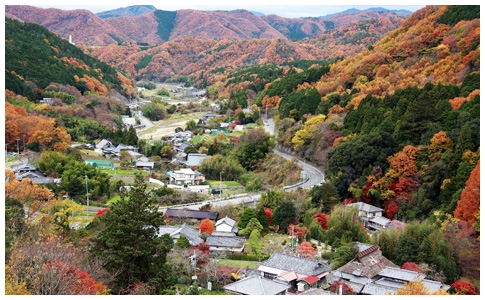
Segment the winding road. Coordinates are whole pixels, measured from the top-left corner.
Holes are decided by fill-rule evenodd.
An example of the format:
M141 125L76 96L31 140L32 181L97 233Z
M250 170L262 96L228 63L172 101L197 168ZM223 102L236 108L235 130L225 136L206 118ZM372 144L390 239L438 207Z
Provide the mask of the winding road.
M211 200L190 204L169 206L160 208L160 211L165 212L167 208L177 208L198 209L202 206L210 203L214 207L221 207L229 205L243 205L246 207L254 207L259 200L263 191L247 194L242 194L215 200ZM288 191L297 189L300 187L304 189L308 189L323 182L325 177L323 172L317 168L294 156L282 152L274 148L273 152L288 160L295 158L299 161L296 163L302 167L302 178L303 184L299 184L283 188ZM264 126L263 125L265 131L272 135L275 135L275 125L273 119L263 120Z

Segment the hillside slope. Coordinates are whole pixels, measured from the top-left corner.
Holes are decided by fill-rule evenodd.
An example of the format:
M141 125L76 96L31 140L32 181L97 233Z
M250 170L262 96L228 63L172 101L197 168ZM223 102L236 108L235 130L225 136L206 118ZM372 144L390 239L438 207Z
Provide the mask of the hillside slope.
M440 24L436 21L448 10L450 6L429 6L416 12L396 30L386 35L383 39L373 46L332 66L331 72L314 85L323 97L333 92L341 94L356 89L360 92L352 94L353 99L348 105L357 106L360 100L368 94L382 96L393 92L397 89L412 86L422 87L428 82L447 84L460 84L466 75L480 70L480 19L463 20L452 26L445 24ZM301 85L300 89L307 88Z
M5 71L6 77L5 88L15 93L29 97L33 101L36 96L33 91L41 91L53 82L76 87L80 91L95 91L103 95L116 91L122 92L130 88L131 81L126 78L110 66L86 54L78 48L61 39L53 33L41 26L30 23L21 23L15 20L6 19L5 24Z

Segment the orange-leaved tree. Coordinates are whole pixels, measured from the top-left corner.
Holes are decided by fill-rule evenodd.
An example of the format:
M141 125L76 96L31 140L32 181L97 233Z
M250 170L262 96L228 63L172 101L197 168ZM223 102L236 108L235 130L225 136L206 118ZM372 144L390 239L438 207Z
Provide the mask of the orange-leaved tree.
M457 218L467 222L472 226L476 221L476 215L480 209L480 162L479 160L476 166L471 173L470 177L466 183L466 187L462 192L460 200L458 200L457 206L454 212L454 216Z
M52 194L47 187L41 187L35 184L32 184L30 178L23 179L22 181L18 181L13 171L7 169L5 172L5 198L10 198L18 200L28 208L28 213L27 211L26 217L30 217L34 213L35 213L43 201L47 200Z
M202 233L212 234L213 230L214 230L214 226L210 220L208 219L204 219L201 223L199 229L201 234Z
M432 293L431 293L427 287L423 284L422 279L417 279L416 281L412 281L404 283L403 287L399 288L396 294L394 295L449 295L446 291L445 289L440 289Z

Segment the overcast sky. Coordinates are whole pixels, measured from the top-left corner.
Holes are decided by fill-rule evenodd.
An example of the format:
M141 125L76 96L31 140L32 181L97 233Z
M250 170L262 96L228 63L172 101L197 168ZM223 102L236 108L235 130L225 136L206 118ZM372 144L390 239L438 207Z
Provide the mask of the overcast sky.
M128 1L124 0L112 1L95 1L89 0L79 1L80 5L76 5L66 4L66 1L49 1L45 0L31 1L17 1L7 0L7 4L27 4L45 8L50 7L59 8L64 10L83 9L87 9L95 13L112 9L134 5L149 4L154 6L158 9L167 10L190 9L205 10L223 10L246 9L252 11L256 11L265 14L276 14L283 17L295 18L298 17L314 17L341 12L350 8L364 9L372 7L383 7L389 9L406 9L411 11L415 11L425 6L425 3L432 3L432 1L424 2L410 1L352 1L344 0L338 1L339 5L331 5L337 1L293 0L294 1L281 0L277 1L273 0L245 0L247 1L235 0L218 1L210 0L194 1L188 0L166 1ZM442 0L439 4L443 4Z

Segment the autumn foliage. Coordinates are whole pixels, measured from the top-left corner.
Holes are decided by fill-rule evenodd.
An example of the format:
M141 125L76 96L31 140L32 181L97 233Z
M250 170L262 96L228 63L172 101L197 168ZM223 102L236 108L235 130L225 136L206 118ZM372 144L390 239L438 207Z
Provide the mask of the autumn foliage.
M417 264L413 262L407 262L402 265L401 269L408 270L420 273L423 273L419 268Z
M314 217L320 225L321 226L323 230L325 230L327 229L327 225L328 217L326 214L322 213L314 213Z
M471 225L476 222L476 215L480 209L480 162L479 160L476 166L471 173L470 177L466 183L466 188L462 192L460 200L458 200L457 206L454 212L455 217L467 222Z
M5 197L14 199L18 200L28 208L27 217L29 217L36 212L39 208L49 197L53 195L47 187L41 187L36 184L32 184L29 178L24 179L21 181L17 180L12 170L6 169L5 172Z
M330 289L331 292L336 294L340 293L340 286L342 286L342 295L356 295L356 294L351 287L349 287L346 283L342 282L335 281L335 282L331 284Z
M412 281L404 283L403 287L398 289L397 293L394 294L399 295L448 295L448 294L444 289L440 289L432 293L431 293L427 287L423 284L421 279L416 280L418 281Z
M210 220L208 219L203 219L201 223L199 229L201 234L202 233L212 234L213 230L214 230L214 226Z
M470 282L466 281L462 281L460 280L450 285L455 289L455 292L460 295L477 295L476 289L475 288Z
M16 139L22 139L22 136L25 135L25 143L37 143L40 150L52 149L58 151L63 151L67 149L71 143L71 137L66 131L66 130L58 125L56 119L30 114L22 107L15 107L7 101L5 103L5 139L9 149L16 149Z
M298 252L299 256L305 258L310 259L314 259L316 254L316 252L315 250L309 242L302 242L298 248Z

